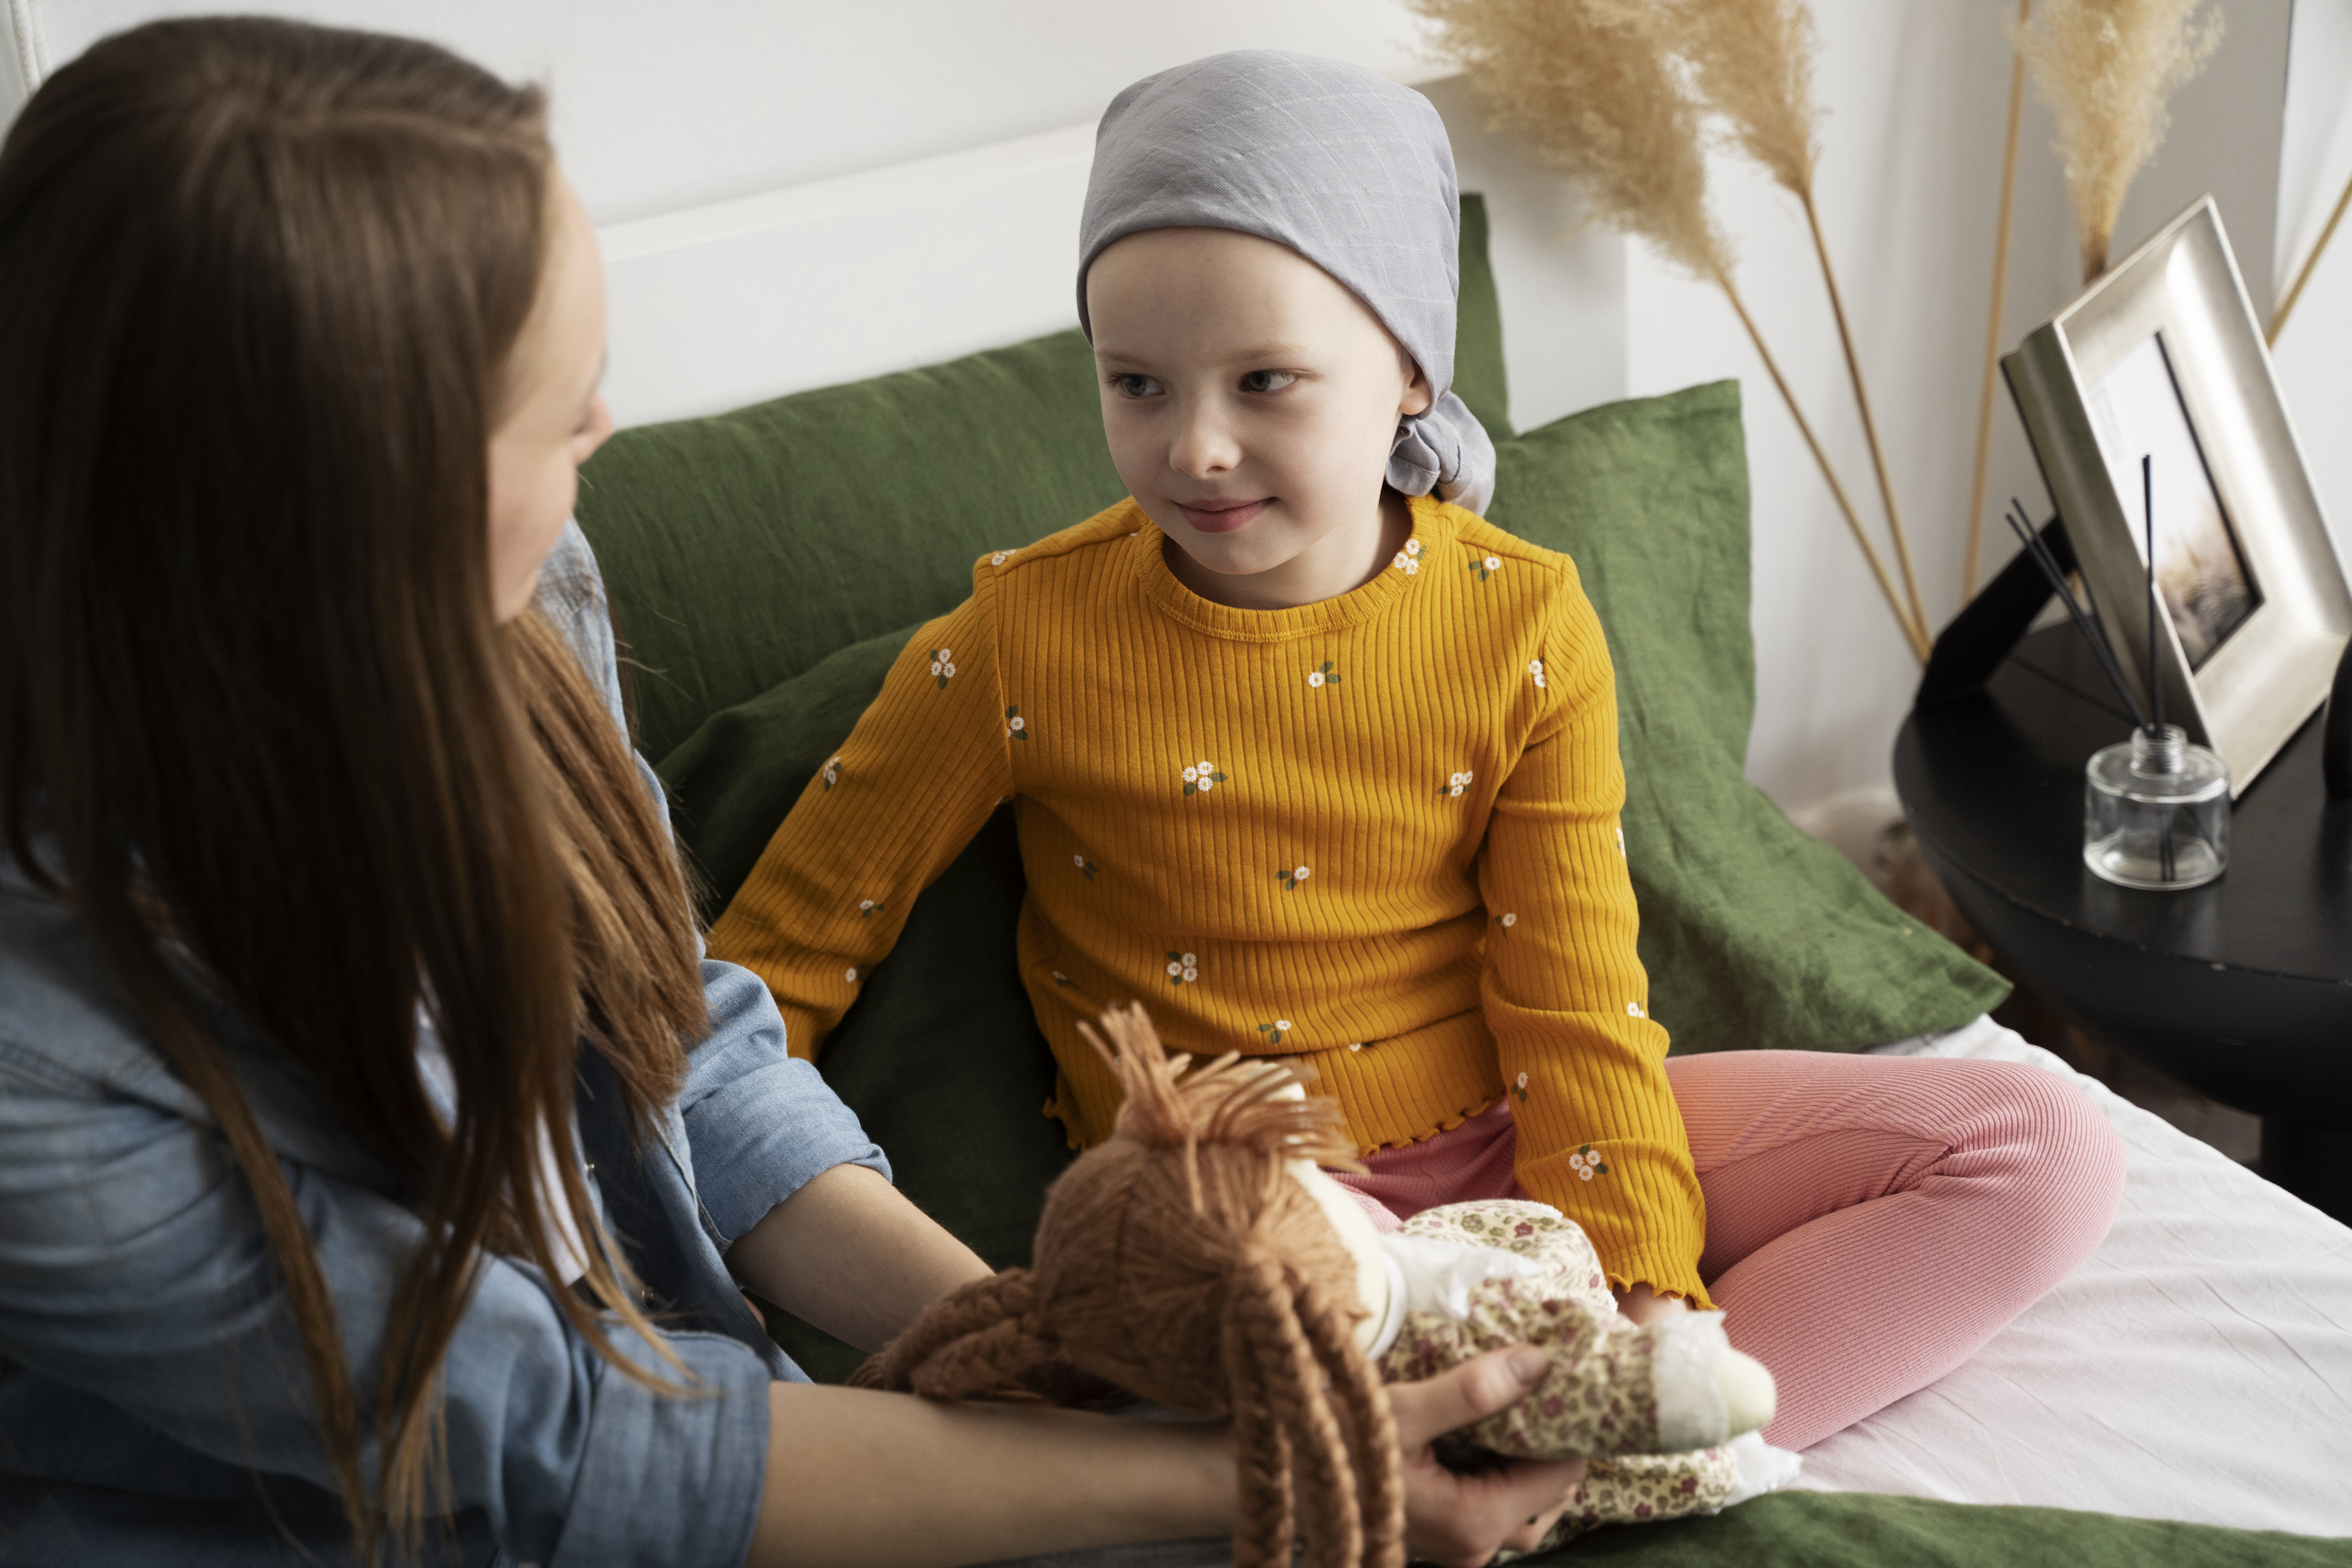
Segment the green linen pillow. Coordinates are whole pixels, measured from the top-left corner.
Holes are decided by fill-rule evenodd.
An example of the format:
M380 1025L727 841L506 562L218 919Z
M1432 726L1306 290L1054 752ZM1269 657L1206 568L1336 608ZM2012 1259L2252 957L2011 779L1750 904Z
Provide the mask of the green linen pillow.
M1893 907L1837 851L1801 832L1743 773L1755 700L1749 622L1748 496L1738 383L1726 382L1590 409L1501 445L1493 522L1533 542L1570 555L1601 620L1615 667L1622 752L1629 786L1622 826L1641 915L1640 951L1651 984L1651 1011L1682 1053L1738 1047L1853 1049L1962 1024L2000 1002L2008 984Z

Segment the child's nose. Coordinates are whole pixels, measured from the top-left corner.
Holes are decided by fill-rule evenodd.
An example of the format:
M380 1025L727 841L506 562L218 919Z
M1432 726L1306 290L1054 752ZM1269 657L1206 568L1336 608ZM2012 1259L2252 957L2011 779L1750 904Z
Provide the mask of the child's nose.
M1190 478L1205 479L1236 467L1242 453L1231 427L1215 408L1197 406L1187 415L1178 431L1169 458L1172 468Z

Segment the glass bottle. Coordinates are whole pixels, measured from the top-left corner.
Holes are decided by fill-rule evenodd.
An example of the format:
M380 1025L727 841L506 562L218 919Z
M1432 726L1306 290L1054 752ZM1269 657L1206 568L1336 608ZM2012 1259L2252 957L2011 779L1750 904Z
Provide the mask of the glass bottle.
M2221 876L2228 866L2231 801L2227 766L2214 752L2188 741L2180 726L2136 728L2129 740L2100 750L2086 765L2083 856L2086 866L2105 880L2134 889L2173 890L2199 887Z

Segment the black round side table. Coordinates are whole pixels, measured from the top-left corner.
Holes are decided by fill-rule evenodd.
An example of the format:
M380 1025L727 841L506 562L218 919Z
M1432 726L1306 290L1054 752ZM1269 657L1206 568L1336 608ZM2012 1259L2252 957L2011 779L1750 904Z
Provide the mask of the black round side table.
M2235 803L2230 868L2218 881L2188 892L2158 893L2116 888L2094 875L2081 859L2084 763L2098 748L2127 738L2131 726L2078 632L2064 625L2029 636L1980 692L1913 712L1898 735L1894 756L1895 784L1923 852L1962 912L2023 983L2095 1040L2137 1058L2213 1099L2263 1117L2262 1173L2338 1218L2352 1222L2352 801L2329 800L2321 779L2319 716L2315 716Z

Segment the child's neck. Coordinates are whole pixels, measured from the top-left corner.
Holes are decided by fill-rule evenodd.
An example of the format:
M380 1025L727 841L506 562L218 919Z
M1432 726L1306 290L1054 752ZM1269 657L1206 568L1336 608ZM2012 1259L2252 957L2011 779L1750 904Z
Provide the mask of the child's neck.
M1220 574L1202 566L1171 539L1163 541L1163 557L1172 575L1188 589L1206 600L1230 607L1251 610L1286 610L1340 596L1369 583L1389 565L1413 531L1410 501L1396 491L1384 489L1370 528L1337 530L1275 568L1247 575Z

